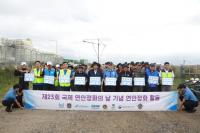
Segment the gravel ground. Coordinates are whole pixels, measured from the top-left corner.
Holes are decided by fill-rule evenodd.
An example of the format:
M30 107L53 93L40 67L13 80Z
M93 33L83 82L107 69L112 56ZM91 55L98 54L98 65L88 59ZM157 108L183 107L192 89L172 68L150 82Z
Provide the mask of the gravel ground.
M177 112L99 112L77 111L63 111L41 110L15 110L11 113L4 112L4 108L0 108L0 133L200 133L200 106L195 113Z

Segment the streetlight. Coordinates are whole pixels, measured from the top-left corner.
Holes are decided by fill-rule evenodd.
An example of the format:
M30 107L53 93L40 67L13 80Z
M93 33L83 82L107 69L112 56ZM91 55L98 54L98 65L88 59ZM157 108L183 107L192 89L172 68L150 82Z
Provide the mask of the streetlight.
M82 41L85 43L91 43L89 44L95 45L96 43L97 47L97 52L94 46L95 53L97 54L98 64L100 61L100 51L99 53L100 49L100 45L103 45L105 49L105 46L107 45L100 43L100 39L86 39ZM89 40L97 40L97 43L90 41L86 41Z

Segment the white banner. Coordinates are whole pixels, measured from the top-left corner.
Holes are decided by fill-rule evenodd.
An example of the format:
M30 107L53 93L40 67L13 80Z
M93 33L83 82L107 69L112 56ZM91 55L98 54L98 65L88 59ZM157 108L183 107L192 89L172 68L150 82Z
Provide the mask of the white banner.
M62 83L60 84L65 83L70 83L70 75L66 75L62 76L59 76L59 83Z
M54 82L54 76L44 76L44 83L47 84L52 84L53 86Z
M39 109L62 110L75 110L98 111L176 111L177 109L178 94L174 91L175 92L111 92L78 92L46 91L24 90L24 105L26 109Z
M116 84L117 78L106 77L105 80L105 86L116 86Z
M24 77L24 81L34 81L34 74L32 73L25 73Z
M131 77L122 77L121 80L121 85L124 86L132 86L132 83L133 81Z
M162 78L162 85L168 85L172 86L173 84L173 78Z
M149 84L158 84L159 78L160 77L154 76L149 76L148 81Z
M75 83L73 84L78 85L85 85L86 84L86 80L85 77L75 77Z
M145 78L141 77L142 78L134 78L134 86L145 86Z
M90 77L90 81L89 85L95 85L100 86L101 84L101 77Z

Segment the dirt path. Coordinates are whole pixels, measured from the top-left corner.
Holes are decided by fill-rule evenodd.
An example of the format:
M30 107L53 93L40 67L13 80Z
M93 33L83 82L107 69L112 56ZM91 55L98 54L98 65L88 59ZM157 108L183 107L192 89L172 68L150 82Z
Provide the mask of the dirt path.
M191 114L183 112L179 113L180 112L97 112L75 111L61 111L39 110L15 110L11 113L7 113L1 107L0 112L0 133L78 133L139 133L174 133L200 133L200 107L195 113Z

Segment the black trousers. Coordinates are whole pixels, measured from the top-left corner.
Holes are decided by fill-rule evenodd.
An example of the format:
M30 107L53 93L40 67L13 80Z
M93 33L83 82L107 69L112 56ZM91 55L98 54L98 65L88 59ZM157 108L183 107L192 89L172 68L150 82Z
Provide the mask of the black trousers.
M121 92L132 92L132 86L120 86L118 91Z
M193 111L194 108L198 106L198 101L186 100L185 101L183 104L185 108L186 111ZM182 96L181 96L179 98L182 102L184 97Z
M2 101L2 105L3 105L10 109L13 104L15 103L14 99L10 99L12 98L5 100Z
M194 109L194 108L198 106L198 101L186 100L183 104L185 108L186 111L193 111Z
M116 92L116 86L105 86L104 91L107 92Z
M44 89L42 90L51 91L55 91L55 86L50 84L44 84Z
M74 88L73 86L72 91L85 91L83 92L88 91L87 87L83 85L74 85Z
M89 86L89 91L94 92L101 92L101 86Z
M157 87L153 88L149 87L148 88L147 92L159 92L159 88Z
M43 90L43 84L33 84L33 90Z
M58 87L58 91L70 91L70 87L66 87L60 86Z

